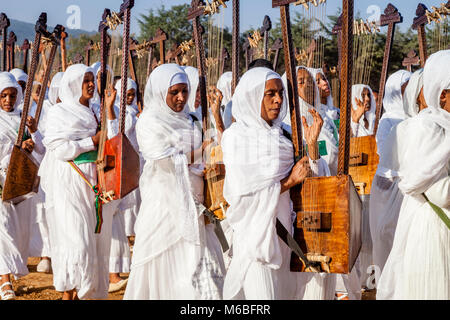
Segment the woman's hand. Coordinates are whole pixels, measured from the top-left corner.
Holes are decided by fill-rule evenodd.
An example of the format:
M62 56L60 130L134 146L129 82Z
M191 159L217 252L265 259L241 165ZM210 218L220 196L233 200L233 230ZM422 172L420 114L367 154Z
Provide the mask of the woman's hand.
M210 86L208 89L208 94L207 99L208 97L208 103L214 115L220 114L220 108L222 103L223 97L222 93L219 89L214 86Z
M283 193L288 190L301 183L309 176L311 176L311 171L309 163L309 158L304 156L301 160L296 163L291 172L290 175L281 181L281 192L279 193Z
M351 113L352 121L355 123L359 123L360 120L363 115L364 115L365 109L363 102L360 99L356 98L355 97L356 106L357 104L357 109L351 108Z
M26 126L27 126L30 133L34 134L38 129L36 120L33 117L29 116L28 116L26 120Z
M109 120L115 120L116 118L115 111L114 113L114 108L117 92L114 87L110 86L106 91L105 89L105 104L107 109L108 119Z
M94 146L98 146L100 141L101 135L101 131L98 131L95 136L91 137L91 138L93 142Z
M320 156L318 149L318 145L317 143L323 124L323 120L319 113L315 109L310 109L309 112L313 118L313 124L309 127L305 117L302 117L302 121L304 130L305 139L308 146L309 155L312 160L318 160Z
M31 139L29 139L22 142L22 149L26 150L27 152L32 153L33 150L35 145L34 141Z

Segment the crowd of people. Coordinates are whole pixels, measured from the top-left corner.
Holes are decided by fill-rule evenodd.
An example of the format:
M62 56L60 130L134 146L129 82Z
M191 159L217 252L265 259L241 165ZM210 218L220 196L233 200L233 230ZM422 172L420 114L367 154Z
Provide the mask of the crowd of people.
M291 249L277 236L276 223L278 219L291 234L295 217L289 190L311 177L337 175L340 109L334 106L329 82L323 70L297 66L296 74L303 140L307 153L295 163L290 114L287 99L287 79L273 70L271 63L263 59L255 60L241 77L232 96L230 72L223 73L215 87L208 90L210 133L204 136L198 69L174 64L162 64L152 71L146 83L142 111L137 104L137 84L131 79L116 79L109 67L110 78L118 80L106 90L104 105L107 115L107 138L117 135L122 80L127 82L125 134L140 157L140 187L124 198L104 203L101 232L96 233L96 194L91 187L97 184L97 149L101 142L100 93L100 62L90 66L75 64L54 75L47 89L39 82L33 82L32 105L26 121L27 133L21 145L39 162L40 187L38 193L16 205L0 202L0 296L3 301L16 298L12 280L28 275L27 261L29 257L41 257L37 271L52 273L54 289L63 293L63 299L106 299L109 293L125 288L124 299L194 299L306 300L361 299L362 292L371 288L374 273L377 299L450 299L450 71L450 49L430 55L424 68L415 72L397 71L387 80L383 102L384 111L376 135L379 163L369 197L362 197L362 248L350 274L290 272ZM0 73L0 182L3 186L20 122L27 76L21 69ZM203 215L205 158L212 146L221 146L226 170L223 195L229 205L222 226L230 248L224 252L211 224ZM352 87L351 137L374 135L377 95L368 85L356 84ZM40 90L48 90L38 125L34 117ZM127 279L120 278L122 273L130 273Z

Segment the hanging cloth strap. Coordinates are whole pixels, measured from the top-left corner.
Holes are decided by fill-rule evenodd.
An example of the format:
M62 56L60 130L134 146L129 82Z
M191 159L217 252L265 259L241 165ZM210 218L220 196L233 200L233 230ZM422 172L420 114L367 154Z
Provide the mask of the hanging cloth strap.
M102 208L103 202L101 198L101 193L98 185L93 186L88 179L77 165L84 163L88 163L95 162L97 158L97 151L93 151L84 153L72 161L68 161L71 166L81 177L95 194L96 221L95 233L100 234L103 221L102 212Z
M425 194L426 193L422 193L422 194L426 201L431 207L439 217L446 225L449 230L450 228L450 219L440 207L431 202Z

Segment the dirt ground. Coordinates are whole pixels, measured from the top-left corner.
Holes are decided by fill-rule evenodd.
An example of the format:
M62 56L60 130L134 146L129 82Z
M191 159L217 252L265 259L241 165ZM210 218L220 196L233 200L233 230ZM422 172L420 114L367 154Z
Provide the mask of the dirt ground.
M29 274L13 282L13 284L17 298L16 300L62 300L62 293L56 292L53 286L53 279L51 274L38 273L36 270L37 265L39 262L39 258L28 258L28 264ZM112 293L108 294L108 300L122 300L125 290L125 289ZM127 278L129 274L121 274L121 278Z
M52 274L36 273L36 268L40 258L29 258L28 263L28 268L30 272L27 276L23 277L19 280L13 281L13 285L16 292L17 300L61 300L62 296L62 293L56 292L53 286ZM125 289L112 293L108 294L108 300L122 300L125 290ZM363 293L363 297L362 300L375 300L375 290ZM121 278L127 278L129 274L121 274Z

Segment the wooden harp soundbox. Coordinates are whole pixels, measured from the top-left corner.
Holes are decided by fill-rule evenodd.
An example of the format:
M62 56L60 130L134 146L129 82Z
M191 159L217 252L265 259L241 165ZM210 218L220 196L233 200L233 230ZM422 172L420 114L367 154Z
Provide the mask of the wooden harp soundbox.
M99 159L97 160L98 180L104 201L121 199L137 188L139 184L140 168L140 160L138 154L125 134L126 97L128 73L129 61L129 48L130 40L129 36L131 9L134 5L134 0L124 0L117 16L123 20L124 26L121 79L121 91L119 125L119 133L114 137L102 143L99 149ZM100 25L99 30L101 34L101 100L101 114L102 130L105 131L104 125L106 121L105 103L106 71L106 63L108 35L107 34L108 26L107 21L111 14L107 8L103 15L103 19Z
M39 45L33 45L32 59L24 97L24 104L20 124L16 141L12 151L6 175L5 182L2 189L2 200L6 202L17 204L23 201L37 193L40 179L38 175L39 165L32 155L21 147L25 131L26 121L30 107L32 87L39 59ZM42 13L39 18L35 26L36 31L34 44L41 44L41 35L47 35L46 27L47 19L46 13Z
M291 190L291 197L297 218L295 226L294 238L299 244L309 261L318 263L322 272L330 273L349 274L361 249L361 216L362 204L354 185L352 179L349 175L341 175L341 176L309 178L299 187ZM307 271L304 264L292 253L291 262L291 271Z
M205 170L205 206L220 220L224 220L226 216L226 211L230 205L226 201L223 195L223 191L225 176L225 166L223 163L223 155L222 150L220 146L217 146L212 149L209 160L206 165Z

